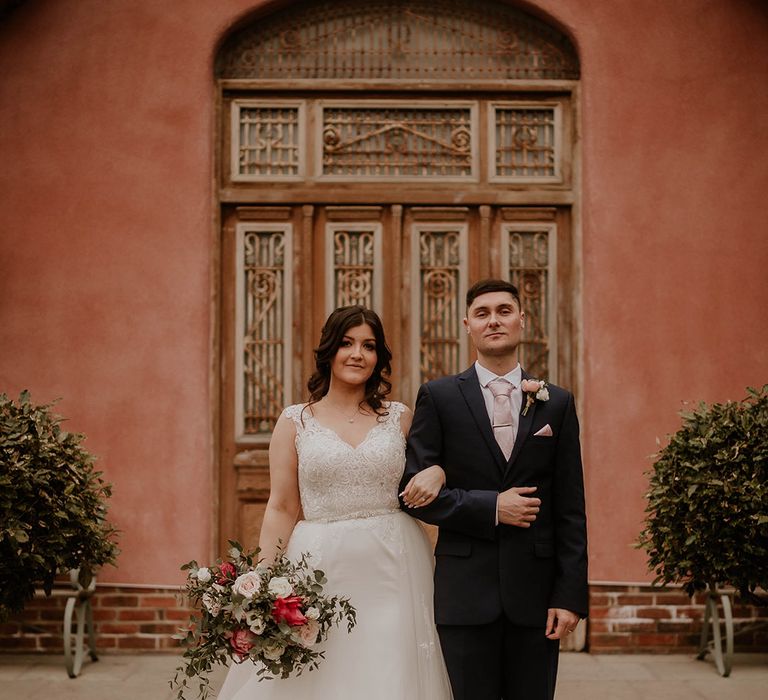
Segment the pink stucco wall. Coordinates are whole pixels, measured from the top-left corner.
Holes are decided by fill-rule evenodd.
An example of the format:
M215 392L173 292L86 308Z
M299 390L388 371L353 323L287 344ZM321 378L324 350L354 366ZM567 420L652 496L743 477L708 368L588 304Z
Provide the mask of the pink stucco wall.
M228 25L258 3L241 0L200 0L191 5L150 0L81 0L77 3L27 2L0 25L0 391L15 393L28 386L38 401L64 397L59 406L115 484L111 515L122 532L119 568L105 570L102 580L156 584L179 582L178 563L210 554L213 526L213 461L211 412L210 283L213 92L211 68L215 45ZM764 155L768 150L768 13L760 0L616 0L544 0L527 6L553 18L573 36L581 57L581 242L582 421L591 532L591 579L649 581L642 554L632 549L642 519L645 476L657 439L676 428L681 400L741 398L745 386L763 384L767 375L768 238L762 206L768 186Z
M643 517L644 470L650 468L657 441L677 429L682 401L743 399L746 386L768 383L768 239L761 207L768 184L768 171L763 156L768 150L768 6L758 1L592 2L547 2L576 39L582 63L583 198L582 202L583 422L591 539L591 579L649 581L643 555L631 548Z

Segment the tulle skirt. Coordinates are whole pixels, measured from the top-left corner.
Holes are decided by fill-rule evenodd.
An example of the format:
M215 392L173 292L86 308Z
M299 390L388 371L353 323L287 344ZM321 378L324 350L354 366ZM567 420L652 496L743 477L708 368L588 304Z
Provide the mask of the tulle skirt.
M451 691L434 624L432 603L433 583L432 552L424 532L416 521L401 511L371 517L331 522L300 521L295 528L287 549L288 557L294 559L303 552L311 552L311 565L324 571L328 580L326 594L348 596L357 613L357 624L349 634L344 626L334 627L320 648L326 651L318 669L287 679L258 680L254 664L247 662L231 666L218 700L450 700Z

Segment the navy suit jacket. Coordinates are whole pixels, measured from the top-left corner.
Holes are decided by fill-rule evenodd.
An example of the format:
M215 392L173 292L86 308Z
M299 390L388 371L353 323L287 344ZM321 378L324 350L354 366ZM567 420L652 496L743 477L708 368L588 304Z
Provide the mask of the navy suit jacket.
M549 384L549 401L535 401L525 415L520 414L517 438L509 461L505 460L494 435L474 366L460 374L431 381L420 387L408 440L405 469L400 490L420 470L437 463L446 471L446 484L434 502L423 508L403 509L415 518L440 526L435 552L435 617L437 624L462 625L491 623L504 613L513 624L544 627L549 607L564 608L585 617L588 613L586 524L578 423L572 394L559 387ZM535 486L539 489L532 495L542 500L540 511L529 529L495 523L497 494L513 486ZM545 437L533 434L549 423L553 436Z

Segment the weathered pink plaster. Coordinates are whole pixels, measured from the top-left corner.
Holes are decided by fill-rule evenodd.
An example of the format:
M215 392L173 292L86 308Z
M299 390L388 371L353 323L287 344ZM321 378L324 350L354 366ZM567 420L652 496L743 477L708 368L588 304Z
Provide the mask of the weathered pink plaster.
M189 6L144 0L82 1L75 3L25 3L0 25L0 390L13 393L28 387L38 402L64 396L58 410L82 433L116 491L110 513L122 533L119 567L102 572L105 582L176 583L181 560L210 557L215 504L211 404L211 303L213 53L227 27L260 3L243 0L200 0ZM580 93L581 201L581 414L591 536L591 579L648 582L643 553L632 548L643 519L645 476L657 439L676 429L681 401L741 399L745 386L765 383L768 364L768 239L762 206L768 191L768 128L768 12L759 0L617 1L543 0L525 5L569 31L583 62Z

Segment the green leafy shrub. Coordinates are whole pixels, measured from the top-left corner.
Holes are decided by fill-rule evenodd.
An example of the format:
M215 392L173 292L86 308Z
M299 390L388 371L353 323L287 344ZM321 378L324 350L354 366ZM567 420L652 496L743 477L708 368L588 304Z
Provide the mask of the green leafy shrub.
M11 613L20 611L39 585L50 595L56 573L79 568L81 585L87 586L96 568L115 561L118 551L114 540L116 532L106 521L106 500L111 494L111 486L101 479L101 473L94 470L93 457L80 446L84 436L63 431L60 426L61 418L50 412L51 404L36 406L31 403L29 393L24 390L17 403L0 393L0 620L6 619Z
M760 390L747 388L748 397L741 401L708 406L702 403L695 411L682 413L683 425L671 438L669 444L657 454L650 480L645 528L640 536L640 545L648 551L650 569L656 572L655 583L681 583L689 595L708 586L729 585L751 600L758 601L754 593L756 587L768 588L768 384Z

